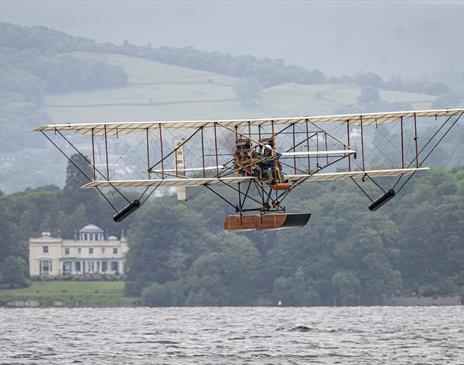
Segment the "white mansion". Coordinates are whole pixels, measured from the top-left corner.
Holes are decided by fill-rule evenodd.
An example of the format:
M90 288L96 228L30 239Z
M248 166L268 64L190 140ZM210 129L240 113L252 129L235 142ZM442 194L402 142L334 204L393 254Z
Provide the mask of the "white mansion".
M119 275L124 273L124 263L125 255L128 249L127 242L123 236L120 241L116 236L110 236L105 239L104 231L100 228L94 225L90 224L80 230L77 237L73 240L67 240L51 237L50 233L44 232L40 238L31 238L29 241L29 272L31 277L44 276L60 276L69 275L82 276L99 274L102 275Z

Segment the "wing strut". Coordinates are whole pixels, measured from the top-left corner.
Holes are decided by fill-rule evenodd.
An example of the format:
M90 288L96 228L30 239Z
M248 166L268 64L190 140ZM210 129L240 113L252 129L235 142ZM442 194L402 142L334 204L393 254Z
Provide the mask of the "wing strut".
M420 154L424 152L424 151L434 138L437 136L447 123L454 115L449 116L446 120L434 134L429 139L426 143L417 154L416 159L416 163L420 168L425 161L426 161L436 148L446 136L450 131L457 123L464 113L464 112L461 112L458 117L454 120L448 128L433 146L424 158L420 163L418 158ZM415 172L414 171L400 187L397 192L398 194L410 180L414 176ZM403 174L395 184L394 189L401 180L403 176ZM409 163L408 167L414 163L414 160Z
M121 191L112 184L109 183L112 188L129 204L121 210L118 210L115 206L99 187L96 187L97 190L109 205L116 213L112 219L116 222L120 222L126 218L136 210L148 199L158 186L156 186L150 194L141 203L141 200L145 194L148 188L143 192L139 198L131 202ZM90 182L94 180L86 174L58 145L55 141L50 138L43 130L40 131L65 158ZM54 130L75 150L93 169L94 173L96 172L104 178L106 179L105 175L81 152L75 147L73 143L62 134L59 130Z
M407 168L409 168L415 163L418 169L420 168L456 124L464 113L462 111L459 115L450 115L442 124L438 129L428 140L422 148L416 154L413 160L408 164ZM367 173L362 179L363 183L366 177L374 183L384 194L375 200L366 192L361 185L352 178L351 179L356 185L368 198L372 202L369 206L369 210L376 211L401 192L401 191L408 183L418 170L415 169L401 185L400 183L405 174L401 174L395 184L387 191L370 176ZM419 157L426 149L430 145L432 146L423 159L419 163ZM436 142L432 143L441 132L443 132ZM453 116L457 116L449 125L448 123ZM416 142L417 144L417 137L415 137ZM399 186L399 189L395 190Z

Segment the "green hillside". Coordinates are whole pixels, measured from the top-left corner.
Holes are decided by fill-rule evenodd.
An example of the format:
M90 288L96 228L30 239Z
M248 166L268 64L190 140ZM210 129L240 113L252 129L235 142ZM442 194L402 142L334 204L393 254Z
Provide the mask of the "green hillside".
M268 116L313 115L334 113L341 108L347 108L356 103L361 92L362 86L351 84L340 84L306 85L291 83L286 83L262 89L261 98L250 105L242 103L237 97L234 89L243 79L166 64L136 57L114 54L78 52L71 55L81 59L95 61L102 61L115 66L122 66L128 76L128 82L126 86L108 89L46 95L44 105L47 112L54 120L61 121L142 120L160 120L259 117ZM406 103L417 109L430 108L436 97L431 95L400 91L380 90L380 97L388 103Z
M0 138L0 190L6 193L49 184L62 186L65 161L59 154L53 153L49 144L37 133L32 133L32 129L44 123L63 122L129 120L160 120L244 118L275 116L313 115L440 107L447 108L462 105L462 94L455 87L460 76L447 78L447 84L425 78L413 80L396 77L386 80L373 73L332 76L323 74L319 69L309 70L297 65L287 65L283 59L256 58L250 55L235 56L218 52L201 51L191 47L142 47L125 42L121 45L102 43L41 27L26 27L0 22Z

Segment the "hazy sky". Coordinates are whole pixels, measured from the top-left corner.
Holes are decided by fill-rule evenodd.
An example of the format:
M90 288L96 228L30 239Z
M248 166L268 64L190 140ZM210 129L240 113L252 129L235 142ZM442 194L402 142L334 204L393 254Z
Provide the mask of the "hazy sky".
M150 43L154 46L193 46L204 50L227 52L235 55L250 54L260 57L283 58L289 63L299 64L309 68L318 68L331 75L364 71L371 71L386 75L398 74L412 76L430 73L435 70L462 70L460 59L463 53L464 15L464 2L448 1L330 2L275 1L65 1L0 1L0 20L22 25L41 25L101 41L108 41L119 44L126 40L132 43L143 45Z

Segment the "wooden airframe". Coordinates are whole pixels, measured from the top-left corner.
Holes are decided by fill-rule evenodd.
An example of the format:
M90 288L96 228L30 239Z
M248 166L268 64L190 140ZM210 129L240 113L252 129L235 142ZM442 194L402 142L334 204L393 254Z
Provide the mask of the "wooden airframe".
M277 118L215 120L65 123L42 126L34 130L42 133L68 158L66 151L58 145L57 138L67 143L69 148L80 154L90 164L92 173L83 188L97 188L105 197L104 188L114 189L124 196L120 189L143 189L141 195L121 210L109 202L115 210L114 221L121 221L143 204L154 191L162 187L182 189L188 187L203 186L225 201L234 209L236 214L225 218L224 229L230 231L290 228L305 225L310 214L288 215L282 201L302 183L347 180L354 182L370 201L369 209L375 210L397 195L415 173L429 169L423 165L430 154L462 116L464 109L431 110ZM111 146L121 140L139 136L138 148L143 150L144 157L137 159L144 173L136 177L125 176L118 178ZM370 195L362 185L367 181L373 183L379 190L380 197ZM85 150L79 149L73 139L76 134L86 138L89 147ZM238 201L234 202L216 186L223 186L237 193ZM396 181L389 187L382 186L378 179L394 177ZM380 167L379 156L387 156ZM378 138L385 138L385 142L379 145Z

